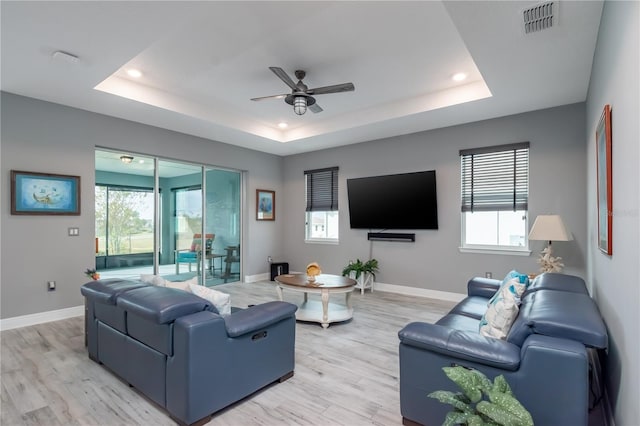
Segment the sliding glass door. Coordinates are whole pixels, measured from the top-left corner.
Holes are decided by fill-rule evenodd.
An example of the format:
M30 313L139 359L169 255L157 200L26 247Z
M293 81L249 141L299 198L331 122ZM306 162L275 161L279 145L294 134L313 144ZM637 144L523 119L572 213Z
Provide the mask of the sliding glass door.
M96 151L96 266L103 277L139 278L140 273L158 274L171 281L181 281L196 277L201 284L212 285L241 280L241 173L181 162L127 155L135 158L127 163L120 164L123 154L109 151Z
M239 281L241 277L241 255L240 210L241 176L240 172L215 169L205 169L205 221L208 231L215 236L213 248L210 259L214 277L216 281L228 282Z

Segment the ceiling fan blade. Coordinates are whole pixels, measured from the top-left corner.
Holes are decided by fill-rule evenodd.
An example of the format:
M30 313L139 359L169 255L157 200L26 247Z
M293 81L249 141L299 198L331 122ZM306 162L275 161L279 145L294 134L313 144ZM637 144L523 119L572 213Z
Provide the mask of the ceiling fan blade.
M344 83L342 84L334 85L321 87L310 89L306 92L310 95L314 95L334 93L353 91L355 90L353 83Z
M252 101L260 101L270 99L281 99L285 98L288 94L281 94L277 95L265 96L263 97L251 98Z
M323 110L317 103L313 103L315 104L308 106L308 109L314 113L319 113L323 111Z
M269 69L294 91L297 90L297 87L293 80L292 80L282 68L276 67L269 67Z

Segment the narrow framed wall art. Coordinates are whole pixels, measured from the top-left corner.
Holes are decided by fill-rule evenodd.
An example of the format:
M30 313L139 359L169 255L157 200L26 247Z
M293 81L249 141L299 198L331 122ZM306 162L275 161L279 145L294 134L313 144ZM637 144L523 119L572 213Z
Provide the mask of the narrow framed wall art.
M612 255L612 190L612 141L611 118L611 106L606 104L596 129L597 167L597 198L598 220L598 245L600 250L608 255Z

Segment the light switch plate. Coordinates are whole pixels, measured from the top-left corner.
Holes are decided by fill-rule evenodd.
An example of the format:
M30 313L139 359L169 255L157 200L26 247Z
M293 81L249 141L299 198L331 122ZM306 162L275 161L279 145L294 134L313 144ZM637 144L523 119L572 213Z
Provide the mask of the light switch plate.
M79 228L77 227L72 227L68 228L68 236L79 236Z

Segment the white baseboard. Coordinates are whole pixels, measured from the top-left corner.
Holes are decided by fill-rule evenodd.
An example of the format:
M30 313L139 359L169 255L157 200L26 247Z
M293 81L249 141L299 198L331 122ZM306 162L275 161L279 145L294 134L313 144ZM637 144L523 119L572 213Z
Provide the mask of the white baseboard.
M244 282L246 283L250 283L268 280L270 280L270 274L268 273L261 273L263 274L249 275L245 275Z
M458 302L467 297L467 295L458 293L449 292L404 286L374 282L374 291L379 291L395 293L404 295L430 298L444 300L454 302Z
M60 320L84 315L84 305L50 311L8 318L0 320L0 331L8 330L47 322Z

